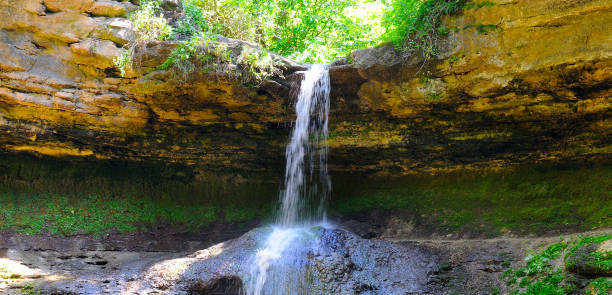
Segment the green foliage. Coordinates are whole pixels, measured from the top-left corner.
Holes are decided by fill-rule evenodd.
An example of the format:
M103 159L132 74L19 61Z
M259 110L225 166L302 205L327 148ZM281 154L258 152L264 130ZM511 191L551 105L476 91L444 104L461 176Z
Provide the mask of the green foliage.
M534 295L560 295L569 294L575 291L578 287L575 280L570 279L564 269L561 268L554 262L562 257L565 259L574 255L577 249L585 245L593 243L599 243L611 238L611 235L598 236L580 237L578 239L564 240L562 237L560 242L551 245L539 252L530 251L526 259L526 266L514 272L510 269L505 272L502 276L508 286L518 285L515 294ZM587 294L606 294L610 288L610 279L601 278L591 280L586 290Z
M382 20L383 26L387 29L382 38L391 42L396 46L413 50L420 50L425 57L429 58L437 54L438 48L437 44L441 36L449 32L448 28L441 28L441 17L445 15L449 15L462 9L465 2L464 0L428 0L424 1L414 0L394 0L386 11Z
M141 41L156 40L168 40L173 38L173 31L172 27L168 25L167 20L159 13L160 0L142 0L140 3L140 9L131 14L129 17L133 24L133 28Z
M252 0L211 0L199 2L210 22L217 24L221 35L257 43L269 50L302 62L325 62L345 56L354 49L373 46L379 42L382 31L378 20L382 14L382 5L374 1L364 0L346 0L330 1L308 0L274 0L270 1Z
M595 267L599 269L608 270L612 270L612 251L608 251L604 252L590 252L587 258L588 259L586 263L591 266Z
M565 259L567 267L573 267L573 261L568 259L576 255L576 252L581 248L593 244L597 244L602 243L608 240L612 239L612 235L602 235L600 236L593 236L581 237L576 241L574 246L570 248L564 259ZM585 262L586 264L599 269L612 270L612 251L601 252L595 251L584 255L586 255L586 260Z
M259 44L263 48L301 62L322 63L345 57L351 52L357 49L376 46L384 42L391 42L399 47L406 46L412 50L421 50L427 58L437 53L438 38L449 33L449 28L441 26L441 17L458 11L466 0L392 0L384 1L362 0L341 0L331 1L309 0L182 0L184 12L170 27L167 20L159 12L160 0L145 0L140 3L141 8L130 16L140 40L166 40L176 38L185 40L200 34L209 35L220 35Z
M474 214L469 211L465 210L460 212L453 212L451 211L438 217L439 222L441 227L447 231L455 231L461 228L467 224L473 221L475 218Z
M531 251L526 258L526 267L517 269L513 274L511 270L503 275L507 278L506 283L509 287L518 283L518 287L525 291L516 294L535 295L562 295L573 289L573 286L561 284L565 279L565 275L561 270L555 269L552 265L552 261L560 256L565 249L567 249L568 244L563 240L559 243L553 244L540 253Z
M40 295L41 293L41 291L40 290L36 290L34 284L31 282L26 282L21 290L21 294L24 295Z
M120 55L115 58L114 59L114 64L117 69L119 69L121 76L124 77L126 73L126 67L130 66L132 61L131 58L131 50L127 50L123 52Z
M612 291L612 278L609 278L601 277L596 279L595 279L590 282L587 288L587 295L606 295L610 294L610 291Z
M123 52L118 56L114 58L114 65L120 72L121 76L125 76L126 72L126 67L131 66L133 50L136 45L140 43L152 40L169 40L174 38L174 33L173 29L168 23L166 19L160 14L159 7L162 0L142 0L140 3L140 9L130 14L129 18L133 24L133 30L136 32L137 40L127 45L128 50Z
M566 259L575 255L578 249L588 245L594 244L598 244L606 241L612 239L612 235L603 235L601 236L594 236L580 237L573 247L571 247L565 258Z

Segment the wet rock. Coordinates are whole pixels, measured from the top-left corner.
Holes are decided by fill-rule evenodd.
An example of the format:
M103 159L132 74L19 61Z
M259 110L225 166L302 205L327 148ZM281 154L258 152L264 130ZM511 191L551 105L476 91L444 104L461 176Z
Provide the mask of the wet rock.
M312 294L352 294L357 290L369 291L369 294L403 294L407 292L422 292L428 280L428 273L435 269L436 260L425 250L418 247L407 247L389 242L365 240L345 231L330 229L320 229L313 248L296 250L295 265L301 265L302 269L295 269L290 265L288 270L304 274L303 282ZM152 290L167 289L173 292L187 292L195 290L201 290L203 286L213 285L225 278L240 278L243 284L248 285L252 279L249 272L250 257L256 253L261 240L266 237L267 229L256 229L235 240L220 244L206 250L195 253L193 257L183 258L155 265L144 277L146 285ZM178 270L176 274L169 275L169 269ZM270 280L275 281L274 276Z

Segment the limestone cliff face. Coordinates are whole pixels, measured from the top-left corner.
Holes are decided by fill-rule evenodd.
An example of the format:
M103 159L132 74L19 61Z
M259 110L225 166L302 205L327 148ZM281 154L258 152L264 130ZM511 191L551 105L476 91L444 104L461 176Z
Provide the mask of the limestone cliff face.
M334 130L338 135L331 143L332 148L347 150L351 147L364 152L364 157L353 158L372 160L371 164L362 163L373 169L381 166L392 167L397 171L444 168L466 168L484 166L501 166L511 163L570 159L609 158L612 150L612 35L609 25L612 20L612 1L520 0L498 0L491 6L465 10L459 15L446 19L444 24L451 30L448 38L441 40L442 52L437 59L426 62L416 57L405 58L386 47L352 53L353 64L335 67L336 110L352 110L360 124L338 123ZM381 157L376 161L367 157L370 149L376 149ZM358 114L375 114L381 119L361 120Z
M609 29L612 18L612 1L518 0L497 0L493 6L469 9L444 21L451 32L441 42L443 51L435 60L423 61L418 54L408 57L385 46L352 53L349 63L336 62L332 68L331 169L397 173L503 165L528 161L609 158L612 151L612 34ZM185 81L157 68L176 45L171 42L147 43L136 52L136 70L121 78L111 62L135 36L125 15L137 7L131 2L80 0L0 0L0 131L0 150L7 153L28 152L54 156L159 160L219 168L258 170L279 169L292 115L291 83L299 66L275 56L282 73L257 88L248 87L230 77L200 73ZM243 49L252 45L228 39L229 47Z

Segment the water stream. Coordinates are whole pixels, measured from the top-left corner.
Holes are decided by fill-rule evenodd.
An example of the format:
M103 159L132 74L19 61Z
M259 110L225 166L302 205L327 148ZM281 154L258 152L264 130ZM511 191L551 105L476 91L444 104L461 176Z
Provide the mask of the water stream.
M327 172L328 136L328 125L330 85L328 66L322 65L314 65L308 70L300 73L303 77L295 108L297 116L286 151L286 167L284 179L284 187L280 193L280 207L275 225L271 227L268 237L252 259L249 282L246 289L248 295L297 294L308 294L308 279L305 271L308 266L303 258L312 249L317 247L318 242L316 232L317 226L326 226L325 205L331 189L331 182Z

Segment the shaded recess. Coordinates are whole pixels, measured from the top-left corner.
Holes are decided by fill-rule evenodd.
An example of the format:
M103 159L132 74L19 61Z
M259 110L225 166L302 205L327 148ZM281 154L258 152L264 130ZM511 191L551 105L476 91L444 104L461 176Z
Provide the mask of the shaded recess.
M193 295L246 295L243 284L242 280L240 278L233 276L223 277L209 282L201 288L194 288L190 290L188 294Z

